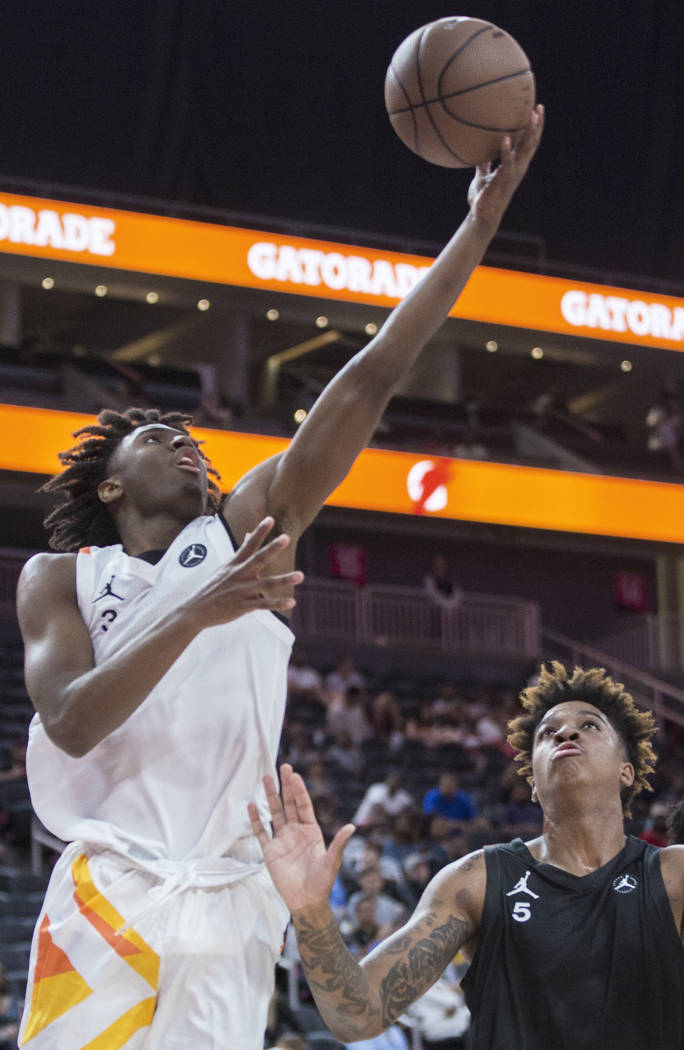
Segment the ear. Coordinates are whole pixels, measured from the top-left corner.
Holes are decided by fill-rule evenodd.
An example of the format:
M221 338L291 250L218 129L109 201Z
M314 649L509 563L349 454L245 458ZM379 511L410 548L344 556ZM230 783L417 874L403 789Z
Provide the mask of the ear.
M97 487L98 499L106 505L113 504L122 498L124 491L123 486L117 478L114 477L106 479Z
M538 802L538 798L535 785L533 779L531 782L531 798L534 803Z
M621 763L620 772L620 780L621 786L625 786L629 787L633 784L635 777L635 770L633 765L628 762Z

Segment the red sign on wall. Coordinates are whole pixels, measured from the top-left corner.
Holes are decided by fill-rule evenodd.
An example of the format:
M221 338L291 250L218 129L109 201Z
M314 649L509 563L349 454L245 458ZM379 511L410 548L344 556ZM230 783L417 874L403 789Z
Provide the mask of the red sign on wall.
M648 590L646 576L638 572L621 571L614 574L614 592L617 604L622 607L637 612L646 612L648 608Z
M346 580L361 585L365 585L367 578L367 562L366 549L360 545L340 543L333 543L329 547L330 574L335 578Z

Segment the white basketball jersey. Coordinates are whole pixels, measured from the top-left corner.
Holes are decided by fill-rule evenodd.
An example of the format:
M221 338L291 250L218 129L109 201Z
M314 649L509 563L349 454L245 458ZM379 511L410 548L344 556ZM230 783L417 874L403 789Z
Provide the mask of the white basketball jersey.
M65 841L79 839L124 851L141 862L172 861L226 856L237 839L251 832L246 810L248 801L256 801L266 822L269 818L261 779L274 771L286 700L286 672L294 635L271 611L257 610L225 625L204 629L183 652L136 711L124 723L83 757L73 758L51 743L37 714L30 726L27 766L32 799L38 817L49 830ZM221 516L197 517L180 533L156 565L125 554L121 545L85 548L75 559L78 606L92 638L95 664L103 662L156 620L186 599L232 559L235 550Z

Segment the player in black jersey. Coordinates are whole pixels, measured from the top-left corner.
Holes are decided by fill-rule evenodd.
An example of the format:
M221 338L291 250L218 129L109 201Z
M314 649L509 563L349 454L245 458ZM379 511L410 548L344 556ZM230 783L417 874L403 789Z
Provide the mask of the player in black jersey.
M428 886L410 920L358 964L347 951L328 905L329 892L353 825L342 827L327 850L301 777L286 765L281 768L282 800L272 782L267 784L275 837L270 839L250 806L252 824L261 841L271 875L292 911L302 962L320 1012L337 1037L348 1042L370 1038L392 1024L433 983L460 949L471 962L463 984L473 1017L474 1050L680 1050L684 1045L683 984L684 845L659 849L624 833L624 819L636 794L647 786L656 759L649 740L656 729L651 713L638 710L630 696L601 669L567 671L556 663L541 671L539 683L520 694L525 713L510 724L510 739L545 817L542 834L534 840L486 847L442 869Z

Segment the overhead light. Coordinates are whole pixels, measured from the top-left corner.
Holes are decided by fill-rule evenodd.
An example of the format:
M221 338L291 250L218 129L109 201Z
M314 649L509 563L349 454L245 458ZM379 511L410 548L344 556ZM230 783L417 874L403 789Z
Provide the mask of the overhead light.
M44 290L48 290L53 289L55 282L52 277L47 276L42 279L41 284Z
M499 347L497 341L490 339L485 344L485 348L487 352L492 353L498 351Z
M209 300L205 298L200 298L197 303L197 309L203 312L208 310L211 304Z
M542 359L544 355L544 349L538 346L534 346L530 352L533 359L538 360Z
M304 408L300 408L295 411L293 416L294 420L297 424L301 424L305 420L307 416L307 412Z
M631 372L633 366L632 365L631 361L626 359L621 361L620 367L622 371L626 373Z
M158 293L154 291L151 291L146 294L146 301L150 304L154 304L158 302L159 297Z
M273 322L279 319L280 314L278 310L274 308L269 308L266 313L266 317L269 321Z
M327 316L321 315L316 318L315 323L317 327L322 328L327 327L329 322Z
M372 336L376 334L378 330L377 324L370 322L365 325L365 334Z
M107 295L108 291L108 287L104 284L100 284L95 287L94 291L97 297L103 297Z

